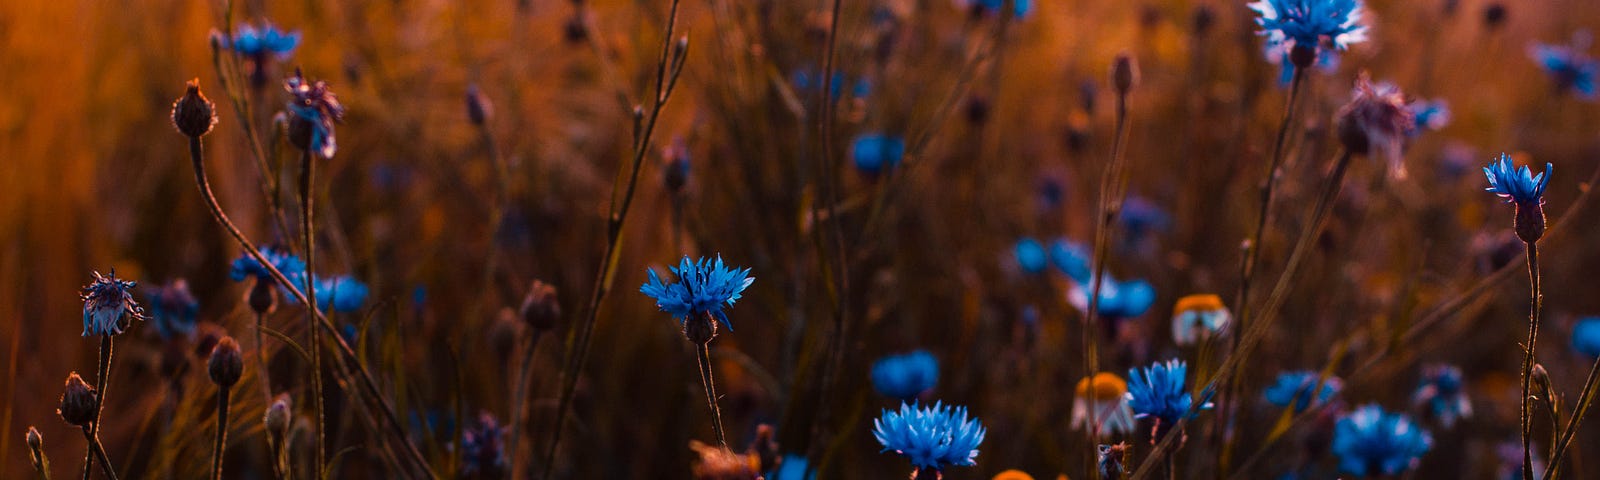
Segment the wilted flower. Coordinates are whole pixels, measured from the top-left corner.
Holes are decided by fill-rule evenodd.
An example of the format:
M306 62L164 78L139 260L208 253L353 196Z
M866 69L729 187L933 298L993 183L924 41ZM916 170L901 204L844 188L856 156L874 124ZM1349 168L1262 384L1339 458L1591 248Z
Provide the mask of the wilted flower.
M1437 131L1448 125L1451 120L1451 112L1446 101L1442 98L1433 100L1421 99L1414 101L1407 105L1413 116L1414 122L1413 134L1419 134L1424 131Z
M876 390L882 395L899 400L913 400L921 394L931 389L937 383L939 372L937 359L930 353L924 350L918 350L907 354L886 356L874 363L871 370L871 380Z
M67 423L75 426L86 427L95 422L95 418L98 412L99 403L98 392L90 385L85 382L76 372L71 372L67 378L57 412Z
M1451 365L1433 365L1424 369L1418 386L1412 398L1413 404L1417 406L1426 406L1429 412L1447 428L1451 428L1458 419L1470 417L1473 411L1470 399L1465 391L1462 372L1459 368Z
M946 406L939 402L930 407L920 407L915 403L903 403L898 411L884 410L879 418L874 421L874 436L884 447L883 451L893 451L907 457L914 467L938 471L950 466L972 466L979 452L977 448L984 438L986 431L977 419L968 419L966 407Z
M109 275L104 275L94 272L95 280L81 290L80 296L84 303L82 312L84 329L82 336L108 336L122 334L132 320L145 318L143 310L133 298L131 291L135 286L135 282L117 279L114 268Z
M1591 316L1579 319L1573 329L1571 336L1572 347L1576 351L1592 357L1600 356L1600 317Z
M1295 413L1299 413L1310 407L1327 402L1342 389L1342 382L1336 377L1323 378L1316 372L1301 370L1281 373L1272 385L1265 390L1264 395L1269 404L1279 407L1291 407Z
M1044 248L1036 239L1025 237L1018 240L1014 248L1014 253L1017 263L1024 272L1031 274L1041 273L1045 269L1048 258Z
M1543 44L1535 44L1529 48L1529 56L1552 77L1558 89L1564 92L1570 90L1582 98L1593 101L1597 96L1597 77L1600 77L1600 62L1582 51L1586 46L1587 41L1576 41L1572 46Z
M1081 379L1076 386L1072 411L1071 424L1074 429L1085 430L1090 428L1090 417L1092 412L1096 424L1093 428L1102 434L1128 433L1134 429L1134 420L1133 413L1125 399L1128 390L1126 381L1116 375L1108 372L1100 372L1092 377Z
M199 307L198 300L193 296L185 279L177 279L165 285L148 290L149 304L149 315L160 337L164 339L169 339L181 335L187 336L194 334Z
M1553 168L1552 164L1547 163L1545 171L1535 176L1525 164L1519 169L1513 167L1512 158L1502 152L1498 162L1492 162L1483 170L1491 186L1486 189L1505 199L1507 203L1514 203L1516 207L1515 222L1514 226L1517 234L1525 243L1533 243L1543 236L1545 228L1545 217L1542 207L1544 200L1542 196L1545 190Z
M640 292L655 299L660 310L671 314L683 323L688 334L688 320L693 316L709 315L729 330L733 330L724 308L732 305L741 297L742 293L754 280L750 275L750 269L727 268L719 254L715 261L702 257L697 263L685 255L678 266L668 268L678 278L678 282L664 283L653 269L646 269L650 280L640 287ZM709 341L711 336L706 336L703 340L691 339L698 342Z
M1416 125L1412 112L1407 106L1403 93L1394 85L1387 83L1373 84L1364 72L1357 80L1350 102L1341 108L1336 116L1339 139L1350 153L1360 155L1370 155L1377 150L1388 157L1391 174L1401 178L1406 174L1400 153L1406 140L1411 137Z
M1211 408L1212 404L1204 399L1194 414L1189 412L1195 401L1187 389L1186 382L1187 366L1185 362L1174 359L1163 363L1158 362L1142 369L1134 368L1129 370L1130 383L1125 397L1136 418L1155 417L1158 421L1158 429L1167 428L1181 419L1193 417L1198 411Z
M502 478L508 465L503 439L506 432L493 415L487 412L480 412L477 427L465 429L462 434L461 446L462 450L462 476L472 478Z
M1364 7L1362 0L1262 0L1247 5L1258 14L1256 22L1262 29L1259 34L1267 37L1269 44L1277 44L1286 51L1298 46L1313 49L1321 49L1326 45L1342 51L1352 44L1365 41L1367 27L1360 22Z
M901 161L905 153L906 145L903 138L880 133L861 134L853 140L851 148L851 156L857 169L868 176L875 176L883 172L894 169Z
M286 107L292 114L289 125L289 139L296 147L315 153L323 158L332 158L337 150L334 125L343 121L344 108L325 82L319 80L314 82L307 81L298 69L294 75L285 80L284 88L292 96Z
M1340 470L1357 476L1380 475L1397 475L1416 466L1421 456L1431 448L1432 439L1428 432L1420 428L1407 415L1387 412L1377 405L1366 405L1340 418L1335 427L1332 449L1339 459Z
M1181 297L1175 305L1172 321L1172 332L1176 345L1192 345L1199 341L1224 334L1231 322L1231 314L1217 294L1193 294Z

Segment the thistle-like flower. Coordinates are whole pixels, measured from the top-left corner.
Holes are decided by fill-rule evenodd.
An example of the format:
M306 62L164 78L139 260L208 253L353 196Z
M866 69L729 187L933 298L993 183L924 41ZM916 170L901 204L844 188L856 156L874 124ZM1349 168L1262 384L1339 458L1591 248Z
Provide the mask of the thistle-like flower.
M1332 450L1339 459L1340 470L1357 476L1378 475L1397 475L1416 466L1421 456L1431 448L1432 437L1404 414L1386 412L1378 405L1366 405L1340 418L1335 427Z
M1016 262L1023 272L1031 274L1037 274L1043 272L1048 262L1048 256L1043 246L1036 239L1025 237L1018 240L1014 248L1014 254Z
M95 280L81 290L80 297L84 301L83 312L83 336L109 336L123 333L133 319L142 320L146 318L143 310L133 297L130 291L136 286L135 282L117 279L114 268L109 275L104 275L94 272Z
M649 281L640 287L640 292L655 299L660 310L671 314L684 324L688 334L690 317L709 316L715 319L731 332L732 326L723 308L733 305L741 296L742 292L755 281L750 275L751 269L728 268L719 254L714 261L703 257L698 261L683 256L678 266L668 268L679 280L672 283L663 282L653 269L647 269ZM693 338L701 335L691 335L691 340L701 344L715 334L713 323L711 332L702 339Z
M218 121L215 112L214 105L200 92L198 79L193 79L186 84L186 93L172 105L170 118L172 123L179 132L190 137L201 137L210 131Z
M886 356L874 363L871 370L871 380L876 390L884 396L905 401L914 401L919 395L932 389L938 380L939 370L937 359L930 353L924 350L918 350L907 354Z
M337 150L334 125L343 121L344 108L325 82L319 80L314 82L306 80L298 69L295 75L286 79L284 88L292 96L286 107L292 113L289 123L289 140L297 147L314 153L324 158L332 158Z
M1264 395L1269 404L1279 407L1292 407L1295 413L1299 413L1313 406L1327 402L1342 390L1342 381L1336 377L1323 378L1316 372L1301 370L1281 373L1272 385L1265 390Z
M1452 427L1457 420L1471 416L1473 411L1472 405L1466 391L1462 372L1458 367L1450 365L1433 365L1424 369L1418 386L1412 398L1413 405L1420 407L1427 406L1427 412L1435 418L1446 428Z
M1408 106L1403 93L1394 85L1387 83L1373 83L1364 72L1358 79L1350 101L1340 109L1336 116L1338 136L1346 150L1356 155L1372 155L1375 151L1386 156L1389 161L1391 175L1401 179L1406 175L1401 155L1405 142L1412 137L1416 124L1412 111Z
M1095 423L1094 428L1103 435L1132 432L1135 425L1133 413L1126 400L1127 384L1120 376L1107 372L1101 372L1089 378L1081 379L1076 386L1070 422L1073 429L1084 430L1091 428L1090 419L1092 412Z
M1543 196L1553 168L1552 164L1547 163L1545 171L1535 176L1526 165L1519 168L1514 168L1510 155L1502 153L1498 162L1491 162L1484 170L1490 186L1486 189L1505 199L1507 203L1514 203L1516 207L1514 230L1525 243L1534 243L1544 234L1546 222L1542 206L1544 201Z
M905 153L906 145L903 138L880 133L870 133L857 136L852 142L850 153L856 168L864 174L870 177L874 177L886 171L894 169L901 161Z
M987 431L976 418L969 419L966 407L946 406L938 401L933 407L920 407L915 403L903 403L898 411L884 410L879 418L874 421L874 436L884 448L883 452L893 451L905 456L918 470L927 469L937 472L951 466L973 466L979 453L978 449Z
M1571 342L1574 350L1591 357L1600 356L1600 317L1591 316L1579 319L1574 326L1571 336Z
M1195 413L1189 412L1195 401L1186 387L1187 364L1183 361L1174 359L1163 363L1157 362L1146 368L1134 368L1129 370L1130 382L1126 399L1136 418L1154 417L1157 421L1157 430L1164 430L1184 418L1192 418L1198 410L1210 409L1213 405L1204 399Z
M190 291L187 282L183 279L177 279L167 284L148 290L149 304L149 316L160 338L169 339L179 336L190 336L195 332L197 316L199 311L199 303Z
M1286 52L1299 47L1311 53L1329 47L1342 51L1352 44L1366 41L1367 26L1362 24L1362 15L1364 8L1362 0L1261 0L1247 5L1257 13L1256 23L1263 29L1257 33L1268 38L1268 45L1274 45ZM1296 61L1296 66L1303 68L1311 64L1309 55L1305 62ZM1269 53L1268 58L1275 57Z
M1217 294L1194 294L1180 298L1175 306L1172 321L1172 332L1176 345L1192 345L1200 341L1225 334L1231 321L1231 314Z
M1583 99L1594 100L1600 97L1600 90L1597 90L1597 77L1600 77L1600 62L1583 52L1588 43L1586 35L1577 35L1579 40L1572 45L1556 45L1537 43L1529 47L1529 55L1552 79L1559 90L1563 92L1571 91Z

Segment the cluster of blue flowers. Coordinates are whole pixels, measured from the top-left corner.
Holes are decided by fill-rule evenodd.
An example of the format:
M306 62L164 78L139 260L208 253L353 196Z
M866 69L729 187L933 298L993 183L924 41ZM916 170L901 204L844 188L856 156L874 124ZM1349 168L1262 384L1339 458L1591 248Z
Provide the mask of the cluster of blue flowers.
M871 380L876 390L882 395L896 399L910 401L933 388L937 382L939 374L938 361L932 354L924 350L918 350L907 354L886 356L877 361L871 369Z
M1432 445L1432 436L1404 414L1387 412L1377 405L1366 405L1339 419L1335 426L1332 450L1339 459L1339 466L1342 471L1358 476L1397 475L1415 466Z
M941 470L950 466L973 466L979 452L977 448L986 435L986 430L976 418L969 419L965 407L948 406L939 402L932 406L920 406L916 403L903 403L898 410L884 410L879 418L874 421L874 435L885 451L893 451L907 457L914 467Z
M728 268L719 254L714 261L704 257L695 262L685 255L678 265L668 269L679 278L677 282L665 283L653 269L647 269L650 280L640 288L640 292L655 299L658 308L685 322L692 316L710 314L731 332L733 329L723 307L733 305L741 296L743 291L755 281L750 275L751 269Z
M1466 391L1462 371L1457 367L1450 365L1432 365L1423 370L1421 379L1413 397L1413 404L1427 407L1427 411L1444 426L1449 429L1459 419L1471 416L1473 409Z

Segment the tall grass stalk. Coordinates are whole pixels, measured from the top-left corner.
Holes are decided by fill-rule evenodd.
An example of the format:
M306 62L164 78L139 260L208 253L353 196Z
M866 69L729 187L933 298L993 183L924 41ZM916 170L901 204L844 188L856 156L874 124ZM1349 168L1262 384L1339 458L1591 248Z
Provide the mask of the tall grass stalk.
M524 420L527 413L527 398L528 386L531 381L536 350L545 329L534 328L530 339L527 343L524 354L521 360L517 383L511 400L510 425L510 431L507 451L510 452L512 478L525 478L522 474L526 457L520 453L520 441L524 428Z

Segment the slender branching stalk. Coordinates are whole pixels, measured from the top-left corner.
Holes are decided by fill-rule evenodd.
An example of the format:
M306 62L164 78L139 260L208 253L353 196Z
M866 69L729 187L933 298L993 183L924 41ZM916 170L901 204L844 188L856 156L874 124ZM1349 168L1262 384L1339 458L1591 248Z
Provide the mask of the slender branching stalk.
M1529 273L1531 286L1531 301L1529 317L1529 334L1521 373L1522 379L1522 388L1520 417L1523 454L1522 478L1535 479L1532 467L1531 437L1532 433L1532 414L1529 396L1533 365L1535 361L1535 348L1539 324L1542 299L1538 258L1537 242L1526 242L1526 261Z
M551 475L565 420L575 394L578 377L586 362L599 309L609 289L613 277L624 226L633 200L644 158L650 147L656 125L662 111L674 90L687 58L688 40L684 37L674 41L673 36L680 0L672 0L656 71L655 89L648 117L642 107L634 107L634 137L632 143L632 154L623 188L613 188L607 223L607 240L583 320L569 333L568 344L571 349L563 368L561 385L550 442L543 456L544 463L541 478L547 478Z
M230 404L230 387L219 385L215 442L212 452L212 472L211 479L222 480L222 457L226 442Z
M314 158L309 148L302 152L300 179L300 191L302 211L301 231L306 265L304 288L309 301L304 304L306 308L306 320L311 338L310 347L312 358L312 393L314 397L315 425L314 431L315 443L313 462L318 471L322 471L326 460L325 410L322 374L323 370L322 361L321 332L316 326L315 318L318 310L315 293L314 258L314 247L315 243L313 211L314 198L313 187L315 167Z
M97 430L98 422L81 427L87 441L90 454L92 457L98 459L101 466L101 470L108 479L115 480L118 478L95 431ZM85 463L84 479L89 479L89 464Z
M98 431L105 402L113 354L113 335L103 335L99 349L99 361L97 369L96 390L99 394L99 400L96 404L94 422L85 428L86 434L91 437L91 444L86 454L85 461L82 473L85 480L89 478L94 461L97 455L103 463L105 456L103 451L97 452L98 444ZM111 467L108 463L102 466L110 474ZM109 475L114 479L114 475Z

